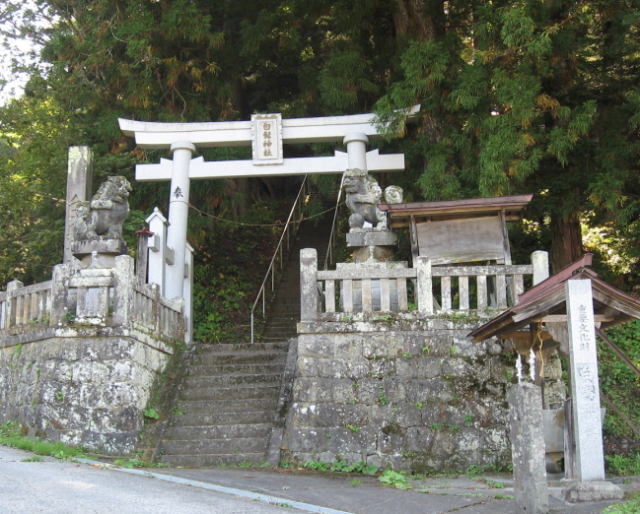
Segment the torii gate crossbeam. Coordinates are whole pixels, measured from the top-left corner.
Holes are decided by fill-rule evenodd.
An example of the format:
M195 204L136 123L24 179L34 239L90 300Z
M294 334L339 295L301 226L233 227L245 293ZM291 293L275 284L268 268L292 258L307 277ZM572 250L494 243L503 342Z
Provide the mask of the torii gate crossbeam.
M366 152L366 146L370 139L380 139L384 136L379 126L375 124L376 114L371 114L312 118L282 119L280 114L257 114L249 121L186 123L156 123L119 119L120 128L126 135L134 137L138 146L144 149L171 149L173 160L163 159L157 164L140 164L136 166L136 179L143 181L171 180L171 186L167 245L174 251L174 264L167 267L165 297L183 297L183 287L190 179L296 175L300 174L341 173L350 168L358 168L364 171L399 171L404 169L404 154L380 155L377 150ZM318 142L343 142L347 147L347 153L336 151L333 157L284 158L282 144L314 143ZM253 160L205 162L202 157L191 159L197 148L239 146L253 147ZM419 105L407 111L409 115L418 111Z

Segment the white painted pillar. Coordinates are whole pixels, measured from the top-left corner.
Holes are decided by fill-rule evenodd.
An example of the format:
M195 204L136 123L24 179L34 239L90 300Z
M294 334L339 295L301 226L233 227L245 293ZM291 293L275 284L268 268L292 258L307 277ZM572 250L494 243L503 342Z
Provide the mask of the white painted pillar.
M342 142L347 146L348 164L349 169L359 169L366 172L367 170L366 150L369 139L364 133L353 133L345 136Z
M189 193L190 188L189 167L192 155L196 148L191 142L175 142L170 146L173 153L173 163L169 209L169 226L167 238L167 245L174 251L174 262L167 269L165 298L183 298L184 271L186 254Z
M604 464L602 426L596 340L595 336L592 285L591 279L583 280L568 280L565 285L570 349L570 366L574 431L576 443L576 472L580 482L604 480Z
M149 238L148 245L148 284L156 283L160 289L160 294L165 296L165 286L166 258L167 232L168 222L160 210L156 207L151 215L146 218L150 231L155 234Z

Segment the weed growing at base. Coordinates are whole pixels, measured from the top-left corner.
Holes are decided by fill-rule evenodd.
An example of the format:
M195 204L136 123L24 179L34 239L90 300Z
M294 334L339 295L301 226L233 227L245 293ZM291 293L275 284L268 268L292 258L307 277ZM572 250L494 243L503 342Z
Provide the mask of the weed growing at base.
M14 422L8 422L0 426L0 443L17 449L34 452L38 454L51 456L62 460L70 459L76 457L84 457L82 448L68 446L59 442L56 443L46 442L39 439L32 440L20 435L20 430L18 424Z

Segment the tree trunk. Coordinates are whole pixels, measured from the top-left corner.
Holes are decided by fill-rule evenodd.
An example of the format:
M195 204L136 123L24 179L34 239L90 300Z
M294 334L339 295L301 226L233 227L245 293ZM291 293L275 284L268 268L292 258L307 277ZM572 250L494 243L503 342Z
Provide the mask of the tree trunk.
M551 255L551 263L552 273L556 273L566 266L579 259L584 253L579 215L575 213L567 217L553 216L552 214L550 227L552 232Z

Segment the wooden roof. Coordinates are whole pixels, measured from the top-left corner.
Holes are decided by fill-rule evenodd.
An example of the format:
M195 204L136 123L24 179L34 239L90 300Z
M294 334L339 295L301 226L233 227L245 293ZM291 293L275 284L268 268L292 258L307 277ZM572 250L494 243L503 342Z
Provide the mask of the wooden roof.
M619 290L599 279L597 273L589 268L592 262L592 254L586 254L579 260L566 267L520 296L517 304L497 317L468 334L476 342L481 342L493 336L512 333L533 322L558 321L566 317L566 303L565 284L567 280L582 279L591 279L595 318L602 323L601 329L605 330L640 318L640 300Z
M411 218L449 218L447 219L497 214L504 211L507 220L514 220L519 219L520 213L532 199L533 195L525 195L445 201L431 202L421 202L398 204L382 204L377 207L388 213L390 228L397 228L409 225Z

